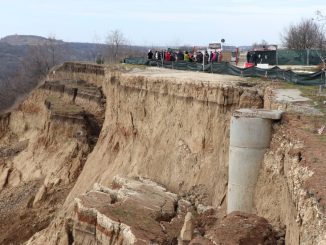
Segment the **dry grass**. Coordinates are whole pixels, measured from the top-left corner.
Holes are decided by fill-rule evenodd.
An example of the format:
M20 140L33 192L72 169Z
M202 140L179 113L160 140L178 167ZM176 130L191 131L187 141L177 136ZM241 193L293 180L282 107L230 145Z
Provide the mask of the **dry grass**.
M40 112L41 110L41 109L38 105L31 103L26 102L24 103L23 103L18 106L18 110L28 113L32 114L36 114Z
M84 109L81 107L75 104L67 103L63 102L60 98L53 96L49 96L45 101L45 102L49 107L50 110L54 113L56 113L66 115L79 115L84 113Z

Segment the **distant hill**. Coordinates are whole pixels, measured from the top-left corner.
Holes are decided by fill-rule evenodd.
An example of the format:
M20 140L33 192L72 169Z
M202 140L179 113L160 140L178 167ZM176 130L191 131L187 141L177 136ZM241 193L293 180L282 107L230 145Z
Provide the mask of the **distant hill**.
M57 62L70 61L78 60L79 61L94 61L96 55L100 53L105 53L105 49L108 45L103 44L67 42L60 40L31 35L10 35L0 39L0 52L7 55L11 54L14 56L23 56L27 53L23 51L25 51L36 46L47 46L53 48L55 52L58 59ZM1 56L0 61L1 63Z
M47 43L48 43L49 39L44 37L32 35L9 35L5 37L1 39L0 38L0 43L6 43L12 45L43 45ZM60 44L65 43L61 40L52 39L55 43L56 44Z
M102 44L82 43L74 43L64 42L61 40L50 39L38 36L28 35L11 35L0 39L0 80L5 80L16 74L23 65L23 61L35 54L36 47L44 53L44 52L49 49L54 52L55 65L66 61L95 61L95 57L99 54L105 54L106 45Z

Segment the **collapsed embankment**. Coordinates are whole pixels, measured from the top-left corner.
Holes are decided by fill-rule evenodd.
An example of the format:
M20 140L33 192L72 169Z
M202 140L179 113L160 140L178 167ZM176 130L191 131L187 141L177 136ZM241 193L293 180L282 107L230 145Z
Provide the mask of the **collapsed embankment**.
M237 85L236 81L208 83L204 81L167 78L161 80L156 78L146 77L142 75L113 73L108 75L104 87L108 105L105 116L106 119L97 145L90 156L83 172L70 197L89 189L96 180L105 185L109 185L115 175L140 176L146 177L164 185L170 190L176 192L188 191L192 186L201 186L206 189L207 201L215 205L221 205L225 197L227 181L228 145L229 138L228 131L230 115L235 108L244 107L261 107L263 104L256 88L243 88Z
M46 82L30 94L28 98L13 111L1 117L0 130L0 204L1 208L0 215L0 244L17 244L26 240L36 232L47 227L60 207L73 186L83 167L87 157L96 143L103 122L104 98L100 88L81 81L77 84L73 81L58 81L50 83Z
M225 209L228 178L229 130L230 119L233 111L239 108L259 108L276 106L266 104L267 99L273 101L264 86L250 83L244 78L195 73L150 69L134 69L122 72L114 69L108 69L104 72L102 68L87 67L86 65L67 63L49 75L51 80L84 80L101 87L106 98L105 120L98 140L92 152L88 156L76 183L66 199L64 207L55 220L46 230L37 234L30 240L30 244L66 244L78 239L73 237L71 220L73 216L74 198L93 188L95 182L109 187L115 176L132 177L139 176L147 178L164 185L170 191L177 193L181 196L194 195L194 202L201 202ZM263 163L256 190L255 206L258 214L266 218L274 225L286 230L286 244L317 244L323 237L325 229L325 217L321 205L305 184L314 174L312 169L302 165L301 159L310 152L301 151L297 153L298 147L305 147L300 140L300 135L290 133L293 129L286 119L274 126L274 134L270 150L267 153ZM88 107L90 103L86 102L82 106ZM100 112L93 117L100 118ZM96 108L89 108L94 113ZM65 98L64 92L60 98Z

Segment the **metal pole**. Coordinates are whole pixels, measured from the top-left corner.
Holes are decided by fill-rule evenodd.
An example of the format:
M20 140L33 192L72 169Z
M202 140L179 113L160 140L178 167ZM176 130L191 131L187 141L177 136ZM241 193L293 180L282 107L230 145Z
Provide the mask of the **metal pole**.
M202 62L203 68L203 72L205 69L204 70L205 67L205 63L204 65L205 60L205 56L203 55L206 53L202 52L203 56L203 64Z
M309 65L309 53L310 53L308 48L307 51L307 65Z

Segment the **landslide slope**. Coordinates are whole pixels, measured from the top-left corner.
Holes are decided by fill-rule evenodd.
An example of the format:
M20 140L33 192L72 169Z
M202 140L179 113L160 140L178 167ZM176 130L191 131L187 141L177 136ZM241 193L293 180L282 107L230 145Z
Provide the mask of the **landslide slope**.
M105 121L95 148L89 156L81 173L74 187L65 201L65 208L47 230L36 235L30 240L30 244L47 244L66 243L71 239L70 222L73 217L74 198L88 190L92 189L94 184L98 183L105 186L109 186L115 176L126 176L130 177L141 176L151 179L165 186L170 190L181 195L187 195L191 192L200 201L218 206L224 205L227 186L227 175L229 128L229 121L231 114L236 108L247 107L261 108L263 104L261 87L247 83L245 78L197 73L193 73L160 69L143 69L134 68L130 70L121 72L115 69L108 69L105 73L105 78L101 80L94 77L93 82L101 85L106 98ZM87 72L83 68L70 64L66 64L50 76L54 81L59 78L74 79L87 76ZM66 227L58 234L58 227ZM44 234L53 234L45 237Z
M105 106L105 100L100 88L84 81L60 81L46 82L36 90L32 92L26 100L15 110L10 113L1 116L0 121L0 232L0 244L19 244L31 237L34 233L47 227L64 201L73 186L83 167L88 155L96 143L103 121L103 113Z
M31 234L46 227L30 239L26 244L71 244L81 238L73 236L76 198L93 190L93 185L110 186L115 177L140 177L154 181L189 201L196 206L200 203L212 205L224 211L227 183L229 132L229 121L234 109L246 107L260 108L277 109L284 105L277 104L268 106L267 102L272 99L272 93L266 92L263 81L256 83L245 78L161 69L122 66L106 68L87 64L65 63L49 74L48 82L35 92L15 111L1 117L0 129L1 141L0 147L2 195L0 199L4 224L1 228L2 242L25 242ZM265 156L257 186L255 203L258 214L267 218L269 222L286 230L285 240L290 244L316 244L323 239L325 232L325 220L322 191L316 194L307 183L323 176L321 169L315 169L318 156L309 150L309 140L305 140L295 131L307 132L305 123L292 124L294 118L301 117L296 114L286 114L283 120L273 128L274 132L271 147ZM15 228L19 224L22 232L15 238ZM7 219L19 213L12 225ZM312 155L316 158L313 162L309 159ZM128 189L129 194L134 193Z

